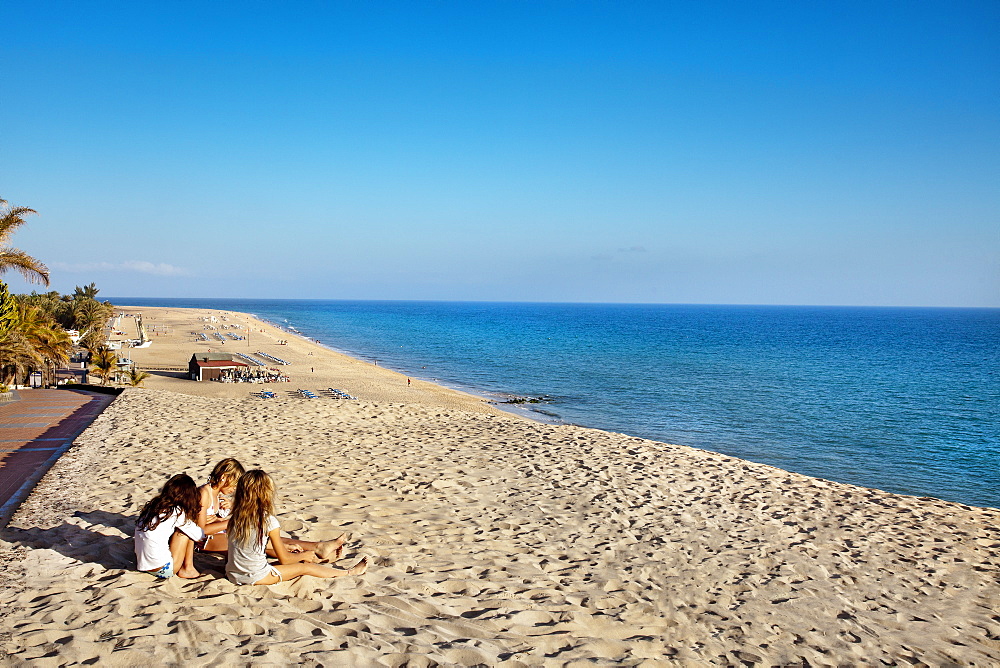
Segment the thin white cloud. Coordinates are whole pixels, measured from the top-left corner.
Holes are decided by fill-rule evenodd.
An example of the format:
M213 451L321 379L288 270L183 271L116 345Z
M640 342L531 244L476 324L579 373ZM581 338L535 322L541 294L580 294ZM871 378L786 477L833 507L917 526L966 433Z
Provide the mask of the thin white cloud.
M184 268L175 266L165 263L155 263L147 261L126 261L118 263L104 262L82 263L69 263L55 262L51 263L51 269L73 273L114 272L141 273L162 276L188 276L192 273Z

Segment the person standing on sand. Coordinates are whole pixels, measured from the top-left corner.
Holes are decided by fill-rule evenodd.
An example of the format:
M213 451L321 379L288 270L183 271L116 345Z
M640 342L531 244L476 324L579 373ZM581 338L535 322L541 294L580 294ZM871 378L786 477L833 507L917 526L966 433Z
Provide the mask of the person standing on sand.
M295 554L288 552L281 539L279 522L274 516L274 483L268 474L261 470L252 470L243 475L237 485L228 529L229 553L226 569L227 578L236 584L270 585L305 575L323 578L329 578L365 574L368 564L367 557L363 557L353 566L346 570L320 565L318 555L310 550ZM268 546L276 553L279 563L275 565L268 564L265 551ZM342 545L330 556L332 561L339 559L342 553Z

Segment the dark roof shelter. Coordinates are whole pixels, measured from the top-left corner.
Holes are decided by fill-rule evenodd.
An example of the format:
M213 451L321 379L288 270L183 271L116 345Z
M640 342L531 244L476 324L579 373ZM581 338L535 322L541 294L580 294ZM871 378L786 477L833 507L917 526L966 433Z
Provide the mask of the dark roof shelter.
M226 353L194 353L189 363L189 374L191 379L199 381L218 379L223 375L223 371L250 367L244 362L234 360L234 355Z

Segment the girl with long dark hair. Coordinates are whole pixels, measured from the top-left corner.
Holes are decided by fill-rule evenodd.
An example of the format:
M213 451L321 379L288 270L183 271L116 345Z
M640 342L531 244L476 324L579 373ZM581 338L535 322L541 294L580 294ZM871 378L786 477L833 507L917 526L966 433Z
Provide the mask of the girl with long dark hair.
M200 575L193 563L193 556L189 546L204 538L204 533L197 523L200 506L200 493L194 480L186 474L179 474L170 478L164 485L160 493L143 507L137 520L134 540L138 570L150 573L161 579L168 579L175 574L182 578L194 578Z

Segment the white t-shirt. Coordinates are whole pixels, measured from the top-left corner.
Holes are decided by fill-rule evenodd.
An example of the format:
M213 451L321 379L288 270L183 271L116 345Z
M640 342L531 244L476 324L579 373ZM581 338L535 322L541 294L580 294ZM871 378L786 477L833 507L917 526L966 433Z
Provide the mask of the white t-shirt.
M169 547L169 541L175 530L179 530L196 542L204 539L204 531L193 521L185 519L179 508L174 508L170 514L161 517L159 524L153 530L145 531L136 529L134 539L137 562L137 569L141 571L149 571L158 569L166 565L172 558ZM174 564L175 569L180 564Z
M233 582L237 584L253 584L272 572L267 560L265 551L270 532L280 527L278 520L272 515L268 515L265 525L265 529L262 541L256 544L245 544L235 543L230 536L229 553L226 569L226 575Z

